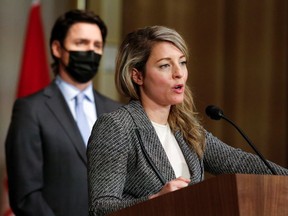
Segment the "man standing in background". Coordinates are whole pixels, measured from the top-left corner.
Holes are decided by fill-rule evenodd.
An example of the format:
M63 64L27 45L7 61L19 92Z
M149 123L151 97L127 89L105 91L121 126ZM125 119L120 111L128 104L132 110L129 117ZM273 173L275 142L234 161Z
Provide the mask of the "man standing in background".
M6 150L6 160L8 176L10 204L15 214L34 216L56 215L83 216L88 215L88 202L86 144L93 125L98 116L105 112L109 112L117 108L120 104L100 94L93 89L92 80L97 71L107 33L107 28L101 18L93 13L79 10L72 10L59 17L56 21L51 32L50 45L51 54L54 60L53 67L55 78L49 86L33 95L16 100L13 110L12 118L5 144Z

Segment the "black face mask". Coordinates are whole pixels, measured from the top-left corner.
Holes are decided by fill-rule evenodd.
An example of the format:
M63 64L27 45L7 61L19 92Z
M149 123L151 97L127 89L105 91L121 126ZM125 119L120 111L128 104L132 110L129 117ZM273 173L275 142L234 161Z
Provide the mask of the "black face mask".
M102 56L98 54L93 51L68 51L69 53L69 62L67 67L66 65L66 69L69 74L78 82L83 83L87 82L93 78L96 74L98 70L99 63Z

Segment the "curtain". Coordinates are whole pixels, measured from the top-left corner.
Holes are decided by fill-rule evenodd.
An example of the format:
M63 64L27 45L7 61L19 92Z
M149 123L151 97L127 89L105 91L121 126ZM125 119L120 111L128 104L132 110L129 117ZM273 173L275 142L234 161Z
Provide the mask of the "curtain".
M192 90L199 114L206 129L231 146L240 148L247 151L254 152L237 131L224 120L214 121L205 116L205 106L212 104L219 106L224 110L224 114L238 125L254 143L265 158L287 167L288 163L287 132L287 69L288 9L287 0L265 0L261 1L255 0L210 0L206 1L190 0L145 0L123 0L123 16L122 37L132 30L149 25L165 25L175 29L182 34L188 44L190 51L190 58L188 63L189 75L188 84Z

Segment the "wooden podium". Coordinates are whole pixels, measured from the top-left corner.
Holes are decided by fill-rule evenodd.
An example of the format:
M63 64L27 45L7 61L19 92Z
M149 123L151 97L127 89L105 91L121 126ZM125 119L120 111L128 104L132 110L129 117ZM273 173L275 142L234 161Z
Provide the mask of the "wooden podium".
M283 176L261 175L233 174L226 174L211 178L202 182L164 195L135 205L110 214L110 216L195 216L211 216L288 216L288 177Z

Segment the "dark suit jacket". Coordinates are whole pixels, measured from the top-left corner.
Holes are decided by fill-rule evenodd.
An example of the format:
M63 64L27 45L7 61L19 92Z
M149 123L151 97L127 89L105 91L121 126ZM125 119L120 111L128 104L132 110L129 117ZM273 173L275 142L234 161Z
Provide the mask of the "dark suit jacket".
M147 161L139 142L141 139L145 149L159 171L167 182L176 178L173 169L151 122L148 118L144 110L139 101L132 101L127 105L118 109L118 110L102 116L97 120L92 132L88 145L87 153L88 159L89 205L90 215L100 216L108 213L137 203L148 199L148 196L159 192L163 186L158 176ZM184 156L190 172L191 185L197 183L204 179L204 170L212 174L237 173L271 174L269 170L261 160L256 156L231 147L222 142L211 134L206 131L206 147L203 158L199 158L193 150L187 144L183 138L179 130L174 135ZM271 163L279 175L288 175L288 170ZM139 138L136 133L137 129L139 132Z
M66 216L88 216L88 210L87 166L86 148L76 123L57 85L53 81L48 87L37 93L27 97L16 100L13 110L12 118L5 145L6 149L6 159L8 175L10 204L16 215L43 216L49 215ZM109 112L117 108L120 104L94 91L97 112L98 116L106 112Z

